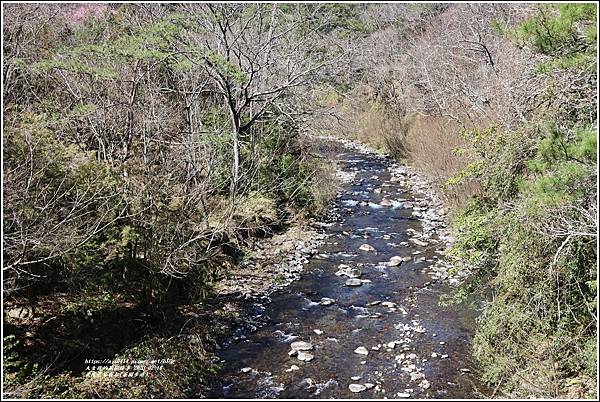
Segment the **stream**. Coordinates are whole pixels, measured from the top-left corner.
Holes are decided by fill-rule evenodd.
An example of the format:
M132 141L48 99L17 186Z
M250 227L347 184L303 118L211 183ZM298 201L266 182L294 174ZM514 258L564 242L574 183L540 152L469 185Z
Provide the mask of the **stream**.
M330 219L320 225L326 238L305 266L300 279L271 295L271 301L257 313L265 324L225 345L219 354L221 361L220 384L210 390L213 398L470 398L481 396L482 387L469 348L477 311L466 302L445 307L439 306L440 296L453 291L446 274L435 269L442 261L446 242L439 233L445 225L438 213L443 207L415 189L418 180L410 170L378 155L347 147L339 147L330 157L337 159L346 183L330 210Z

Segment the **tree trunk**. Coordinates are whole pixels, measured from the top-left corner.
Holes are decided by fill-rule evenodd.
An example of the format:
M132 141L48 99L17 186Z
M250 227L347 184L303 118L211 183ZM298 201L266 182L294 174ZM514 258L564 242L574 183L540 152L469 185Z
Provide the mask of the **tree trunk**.
M238 187L239 176L240 154L240 120L239 115L232 110L230 110L232 123L233 154L232 169L232 178L230 186L230 197L234 200Z
M232 132L233 138L233 152L232 175L232 179L230 189L230 194L233 199L237 190L239 178L239 160L240 156L239 131L237 128Z

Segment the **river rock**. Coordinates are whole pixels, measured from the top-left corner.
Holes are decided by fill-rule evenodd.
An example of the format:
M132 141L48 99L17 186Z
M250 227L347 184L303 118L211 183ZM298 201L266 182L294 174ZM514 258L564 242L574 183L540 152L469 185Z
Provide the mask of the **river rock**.
M368 355L369 352L368 351L365 347L361 346L354 350L355 353L362 355Z
M314 359L314 355L311 354L303 351L299 351L297 356L298 360L308 362Z
M403 261L403 257L398 256L394 256L388 261L387 265L392 267L401 265L404 260Z
M313 332L318 335L322 335L324 332L321 330L317 329L313 329Z
M370 389L374 388L375 386L375 384L371 383L365 383L364 385L367 390Z
M285 370L287 372L289 372L299 370L301 369L296 365L291 365L293 366L289 366L291 367Z
M356 268L351 268L346 271L348 277L349 276L351 278L360 278L362 275L362 273L360 269L355 267Z
M296 341L292 343L291 342L290 348L291 346L292 350L299 351L304 351L311 350L314 348L313 347L310 343L302 341Z
M410 239L415 245L425 247L429 244L428 243L417 239Z
M331 304L335 303L335 299L327 298L328 297L323 297L320 302L321 305L326 306L333 305Z
M364 385L358 384L350 384L349 386L349 390L354 393L358 393L363 391L367 389L366 388Z
M411 381L414 381L425 378L425 375L423 373L419 372L412 372L414 373L410 373L411 379Z
M347 287L348 286L353 286L351 287L361 286L363 282L359 279L355 278L349 278L351 279L347 279L345 283Z
M370 245L365 243L366 244L362 244L359 248L359 250L364 251L370 252L375 251L375 249L374 247Z
M359 278L362 274L361 270L358 268L351 268L348 266L346 266L347 268L341 270L334 273L338 276L343 276L341 275L347 276L350 278ZM341 263L340 268L342 264Z
M350 378L352 379L351 380L355 381L359 381L361 378L361 376L354 376Z

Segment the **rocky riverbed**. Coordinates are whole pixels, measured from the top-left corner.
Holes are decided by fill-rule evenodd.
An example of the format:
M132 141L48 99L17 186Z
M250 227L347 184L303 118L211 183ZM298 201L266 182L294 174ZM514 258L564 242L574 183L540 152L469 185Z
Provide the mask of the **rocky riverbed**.
M222 345L218 363L222 368L218 380L209 391L210 397L235 398L454 398L476 397L480 387L469 349L475 311L466 304L441 307L438 299L462 281L468 273L454 271L444 252L452 240L446 228L446 210L425 178L410 168L395 163L363 145L323 139L322 153L338 162L342 189L323 222L313 222L310 227L296 228L299 232L271 238L258 259L269 260L269 269L255 270L256 275L240 275L236 283L224 283L222 292L235 291L252 300L250 321Z

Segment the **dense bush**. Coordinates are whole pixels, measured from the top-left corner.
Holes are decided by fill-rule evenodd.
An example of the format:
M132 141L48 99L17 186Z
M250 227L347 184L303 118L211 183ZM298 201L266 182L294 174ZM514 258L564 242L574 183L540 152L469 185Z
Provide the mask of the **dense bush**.
M473 174L484 184L482 196L455 221L458 238L454 251L469 258L471 265L476 267L479 283L492 288L494 296L482 313L474 343L475 355L484 366L486 379L511 395L531 395L554 397L567 395L592 396L595 388L597 353L597 265L597 220L597 128L595 120L586 120L584 115L568 111L576 102L534 114L534 120L518 129L508 129L496 126L468 131L466 136L474 158L482 162ZM518 30L521 40L531 41L536 50L553 54L548 66L566 54L573 55L595 53L595 41L580 48L578 34L595 24L595 5L570 5L541 9L541 16L526 21ZM578 65L559 67L584 70L588 81L596 82L595 67ZM562 91L550 85L547 91ZM580 391L570 391L570 387L576 385ZM586 101L592 108L593 98ZM588 57L587 63L595 63Z

